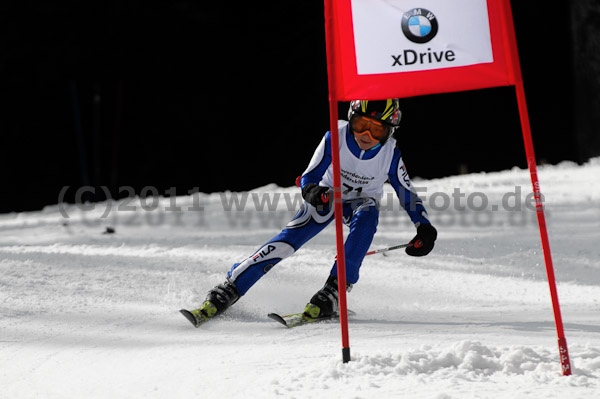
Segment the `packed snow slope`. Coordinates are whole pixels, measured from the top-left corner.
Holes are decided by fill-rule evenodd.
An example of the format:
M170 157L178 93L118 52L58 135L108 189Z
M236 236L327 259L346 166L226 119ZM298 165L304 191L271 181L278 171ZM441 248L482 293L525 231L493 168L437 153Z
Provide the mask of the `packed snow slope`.
M600 158L581 166L567 163L539 168L563 318L573 366L573 376L561 376L553 314L535 214L526 197L532 189L528 171L518 169L429 180L414 179L440 233L433 253L426 257L413 259L400 250L365 258L360 279L348 297L349 307L357 313L350 321L351 363L342 363L339 325L335 321L287 329L265 317L268 312L290 313L302 310L311 295L323 285L335 256L333 224L293 256L275 267L225 315L195 330L179 313L178 309L199 307L207 290L222 281L232 264L250 255L288 223L299 203L298 188L263 187L248 193L222 193L169 197L148 187L143 197L83 206L69 205L51 206L39 212L0 215L0 398L385 398L600 398ZM410 241L415 231L388 186L373 249Z

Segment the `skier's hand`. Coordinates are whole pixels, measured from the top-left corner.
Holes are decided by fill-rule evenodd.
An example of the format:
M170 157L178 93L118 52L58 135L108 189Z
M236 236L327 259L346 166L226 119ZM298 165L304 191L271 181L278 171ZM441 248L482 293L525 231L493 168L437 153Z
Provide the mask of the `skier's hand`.
M417 234L410 242L411 245L405 249L406 253L411 256L424 256L430 253L434 246L434 243L437 237L437 230L430 224L421 224L417 229Z
M329 207L330 203L331 196L330 189L327 187L320 186L313 183L307 183L302 189L302 195L305 201L314 206L318 209L321 210Z

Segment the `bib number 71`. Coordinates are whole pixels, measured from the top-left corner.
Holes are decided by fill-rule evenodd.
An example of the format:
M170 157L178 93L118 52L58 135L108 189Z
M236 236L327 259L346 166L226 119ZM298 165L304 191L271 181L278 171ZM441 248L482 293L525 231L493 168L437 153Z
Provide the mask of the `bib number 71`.
M359 195L361 194L363 188L362 186L356 187L351 186L345 183L342 183L342 185L346 188L343 192L343 194L347 194L353 191L356 191L356 194Z

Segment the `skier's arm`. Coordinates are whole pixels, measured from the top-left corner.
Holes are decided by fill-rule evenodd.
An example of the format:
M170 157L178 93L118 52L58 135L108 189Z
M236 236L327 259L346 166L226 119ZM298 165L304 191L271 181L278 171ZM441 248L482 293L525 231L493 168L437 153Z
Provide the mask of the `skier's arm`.
M400 151L396 147L388 177L398 196L402 205L417 228L417 234L410 242L410 246L406 248L405 252L409 255L414 256L424 256L430 253L434 246L434 243L437 237L437 231L431 224L421 199L417 195L411 183L407 172L400 155Z
M302 175L300 182L300 187L303 188L308 184L312 183L313 184L318 185L332 161L331 148L331 133L327 132L316 149L310 162L307 168Z
M427 212L421 200L418 196L410 180L400 154L400 151L397 147L394 152L393 160L388 174L388 178L398 197L401 205L405 210L416 227L422 224L430 224Z

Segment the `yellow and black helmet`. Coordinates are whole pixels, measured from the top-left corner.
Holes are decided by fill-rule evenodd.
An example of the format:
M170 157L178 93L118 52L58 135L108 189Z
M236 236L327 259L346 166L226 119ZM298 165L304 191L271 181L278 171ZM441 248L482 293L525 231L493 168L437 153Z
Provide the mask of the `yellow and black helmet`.
M379 120L385 125L395 128L399 127L401 116L401 112L399 108L399 99L388 99L386 100L378 100L374 101L366 100L355 100L351 101L348 113L348 120L351 120L352 116L355 114L366 116Z

